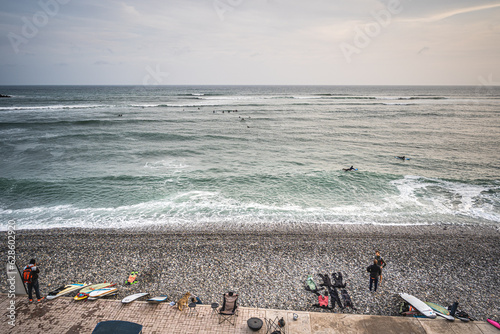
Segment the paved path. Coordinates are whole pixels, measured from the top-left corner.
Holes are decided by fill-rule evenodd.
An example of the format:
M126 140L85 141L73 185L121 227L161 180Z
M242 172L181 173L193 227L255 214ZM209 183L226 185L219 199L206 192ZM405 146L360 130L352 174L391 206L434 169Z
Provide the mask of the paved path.
M0 333L91 333L98 322L109 320L124 320L143 324L143 334L164 333L192 333L209 334L252 333L245 322L252 317L276 319L283 317L286 323L285 332L292 334L375 333L387 334L396 333L408 333L429 334L433 333L456 334L462 333L475 334L500 334L499 330L485 322L476 322L464 323L459 321L451 322L441 319L420 319L414 318L308 312L296 312L299 316L297 320L293 320L293 311L251 308L241 307L234 326L227 323L219 324L217 315L213 315L210 306L198 305L192 314L187 310L181 312L167 304L151 304L139 301L124 305L119 300L104 300L75 302L72 298L62 297L56 300L39 303L28 304L25 297L17 297L15 305L15 328L8 324L10 311L8 309L11 300L4 294L0 294L0 308L2 315L0 326ZM265 326L256 333L267 333Z

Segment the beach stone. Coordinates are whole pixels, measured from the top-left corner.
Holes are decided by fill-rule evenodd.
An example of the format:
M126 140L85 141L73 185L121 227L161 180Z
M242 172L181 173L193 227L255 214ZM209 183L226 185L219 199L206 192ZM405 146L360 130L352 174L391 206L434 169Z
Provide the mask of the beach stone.
M16 249L18 264L23 267L36 252L41 264L40 287L45 296L52 287L77 282L116 282L119 287L118 299L135 292L148 292L152 295L167 294L170 301L176 301L189 291L200 297L204 303L221 302L223 293L233 291L239 294L239 304L243 306L300 311L333 312L312 307L318 297L305 289L305 280L310 274L318 286L322 281L319 275L342 271L347 289L357 310L334 308L334 312L385 315L398 315L401 291L425 300L447 306L458 300L460 309L481 320L498 312L500 277L492 264L500 260L500 231L495 228L464 229L450 226L445 230L438 226L418 227L330 226L322 228L270 231L229 230L225 231L199 230L188 231L162 230L87 230L83 229L31 230L18 231ZM376 293L369 293L367 266L372 262L375 248L380 249L387 265L383 272L383 280ZM138 283L132 286L123 285L131 271L139 271ZM6 282L0 282L0 291L7 292ZM130 242L137 246L130 251ZM0 248L5 252L7 247L3 244ZM0 275L4 274L5 268L0 268Z

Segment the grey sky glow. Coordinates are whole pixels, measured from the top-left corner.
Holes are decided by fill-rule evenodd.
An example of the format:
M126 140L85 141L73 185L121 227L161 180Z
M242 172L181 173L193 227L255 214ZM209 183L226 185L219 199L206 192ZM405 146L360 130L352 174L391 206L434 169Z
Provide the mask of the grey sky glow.
M349 1L331 0L288 0L144 0L140 1L118 0L38 0L4 2L0 11L0 85L21 84L160 84L294 84L317 85L484 85L484 80L493 85L500 85L500 1L474 0L353 0Z

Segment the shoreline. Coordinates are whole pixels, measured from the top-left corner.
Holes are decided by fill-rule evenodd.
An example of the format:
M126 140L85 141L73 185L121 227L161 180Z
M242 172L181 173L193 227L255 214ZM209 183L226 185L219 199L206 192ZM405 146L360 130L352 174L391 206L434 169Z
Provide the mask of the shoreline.
M66 283L112 281L120 286L118 298L142 291L152 294L167 294L170 301L175 301L188 291L199 296L205 304L221 301L222 293L235 290L240 296L239 302L242 306L303 311L325 311L311 306L318 301L316 295L304 289L307 275L312 274L317 285L323 281L317 275L341 271L356 310L344 310L349 313L381 315L396 315L401 301L397 293L407 292L425 301L437 302L446 307L458 299L460 308L479 320L499 314L500 276L495 265L500 259L500 230L497 226L479 225L420 225L416 226L296 224L292 223L267 229L263 226L254 227L232 226L222 231L205 228L180 229L160 228L126 229L83 229L77 228L16 230L16 257L20 270L33 256L40 264L40 287L42 295ZM375 249L380 249L387 263L382 284L376 293L369 293L367 267L373 259ZM139 283L128 287L123 285L131 271L139 271ZM6 292L7 286L5 281L0 284L0 292ZM6 254L7 248L4 242L1 250ZM0 274L5 276L5 268L0 268ZM342 312L336 306L334 312Z

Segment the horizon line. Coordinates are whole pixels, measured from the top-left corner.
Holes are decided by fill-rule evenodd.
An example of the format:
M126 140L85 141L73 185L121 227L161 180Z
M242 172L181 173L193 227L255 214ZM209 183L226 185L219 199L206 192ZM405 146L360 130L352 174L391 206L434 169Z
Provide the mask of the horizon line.
M132 84L0 84L0 87L27 86L104 86L127 87L142 87L147 88L162 87L185 86L312 86L310 87L319 86L329 87L338 86L369 86L402 87L472 87L483 86L479 84L176 84L154 85ZM488 85L488 87L500 87L500 84L493 83L492 85Z

